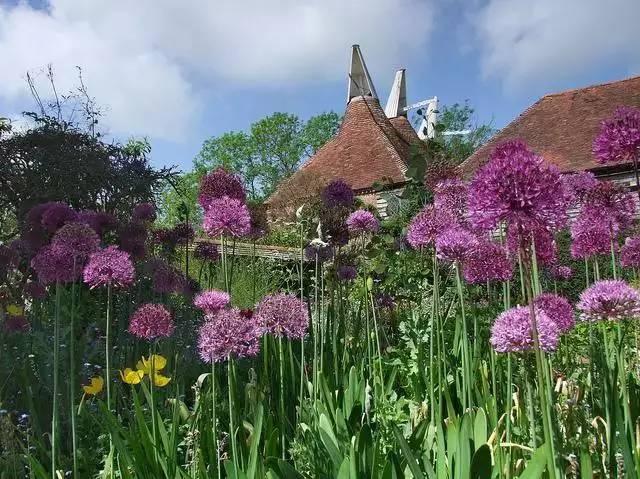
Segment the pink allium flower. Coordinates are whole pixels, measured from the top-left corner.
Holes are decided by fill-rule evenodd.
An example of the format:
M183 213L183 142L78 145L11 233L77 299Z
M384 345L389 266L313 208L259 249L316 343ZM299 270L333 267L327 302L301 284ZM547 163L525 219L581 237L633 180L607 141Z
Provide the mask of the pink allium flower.
M176 231L172 228L161 227L153 229L151 238L153 243L158 245L162 245L166 250L174 250L178 242Z
M336 275L338 280L346 282L352 281L356 279L357 275L357 269L352 265L339 265L336 270Z
M599 183L594 174L590 172L584 171L582 172L563 175L562 178L566 185L566 189L576 200L581 201L584 199L585 195L589 193L592 189L596 188Z
M408 227L407 237L407 241L413 248L417 249L434 244L437 234L447 228L454 225L456 222L454 217L449 212L437 210L433 205L427 205L412 219Z
M44 285L52 284L57 282L64 283L75 281L80 276L81 268L76 267L74 272L74 260L72 255L64 248L49 245L40 249L31 262L32 268L36 271L39 281Z
M23 290L25 294L33 299L42 299L46 297L46 290L45 286L38 282L30 281L25 284L25 285Z
M554 264L549 268L549 272L552 278L559 280L567 280L571 278L573 274L572 268L568 266Z
M220 255L218 249L216 245L212 243L202 241L197 243L194 252L194 258L205 261L217 261Z
M537 265L546 265L555 264L557 257L557 245L553 233L543 228L535 226L531 229L524 229L520 230L510 227L507 231L507 247L509 252L516 258L520 247L531 255L534 247L535 249Z
M151 203L146 202L137 204L133 209L131 219L135 222L151 222L155 221L156 217L156 210L155 206Z
M107 231L114 230L117 226L117 219L112 215L105 212L99 212L88 210L78 212L77 220L75 221L86 224L92 228L99 236L103 236Z
M211 290L198 294L194 299L193 305L200 309L206 314L211 314L215 313L219 310L227 307L230 302L230 298L229 294L223 291L215 290Z
M565 225L568 194L558 169L554 166L546 164L541 157L528 150L526 144L521 141L508 141L495 149L488 163L479 170L470 185L468 201L469 217L472 224L481 229L492 229L504 221L510 226L520 228L532 228L532 225L555 231Z
M187 281L183 273L162 259L157 258L149 261L146 265L146 269L150 272L152 281L152 288L155 293L179 293L184 292L187 286Z
M207 363L224 361L230 358L241 358L254 356L258 354L260 344L259 340L262 335L262 330L253 317L245 318L237 308L223 309L212 315L208 315L199 330L198 348L201 359Z
M44 229L50 233L54 232L66 223L75 221L77 217L77 213L69 206L63 203L51 203L42 214L41 224Z
M438 258L448 261L457 261L461 263L465 260L471 249L475 247L478 241L477 237L472 233L466 229L460 226L455 226L447 229L437 235L435 246Z
M118 233L118 242L121 249L129 253L134 259L142 259L146 254L146 244L148 236L148 232L145 226L139 223L132 222L120 226Z
M236 200L240 203L246 202L246 196L242 182L238 176L228 172L221 168L219 168L201 178L200 185L200 189L198 199L199 203L205 211L210 209L215 200L219 200L225 197Z
M66 224L59 229L52 238L51 245L57 247L64 249L76 260L76 265L81 267L91 253L97 251L100 245L100 240L97 233L89 226L83 223L72 222Z
M619 229L619 225L614 221L612 216L606 215L605 211L592 208L584 208L571 225L570 229L572 240L571 249L571 253L574 258L588 258L598 254L609 254L611 250L611 241L617 236Z
M593 152L596 157L597 161L603 164L618 162L630 162L639 154L640 142L640 109L632 107L620 106L615 111L612 118L602 121L600 132L593 141Z
M505 249L500 245L492 241L486 240L479 240L469 250L464 262L463 267L464 278L468 283L475 284L484 283L488 281L506 281L512 278L513 272L513 267Z
M240 237L245 236L250 233L250 215L247 206L239 200L228 197L214 198L208 203L210 208L206 211L203 222L203 228L206 233L214 237L218 237L222 235L236 237Z
M330 261L333 257L334 250L332 246L328 244L321 242L313 242L313 241L305 247L303 251L304 256L306 260L315 262L316 260L320 263Z
M178 245L179 244L184 244L193 240L195 236L195 232L193 226L188 223L183 222L175 225L172 229L173 235Z
M25 221L28 227L32 229L37 229L42 228L42 217L45 212L49 207L53 205L58 204L57 202L48 202L44 203L41 203L34 206L28 211L26 216Z
M601 181L593 188L586 193L582 210L583 212L587 210L597 210L612 224L617 224L620 230L628 228L632 223L634 219L636 211L636 196L630 192L626 190L623 186L610 181Z
M434 205L437 210L445 211L449 213L460 222L466 221L466 216L468 189L468 185L464 182L458 179L451 178L443 180L437 183L434 189Z
M90 255L89 260L84 269L83 275L84 281L92 288L109 285L117 287L126 287L133 283L135 276L134 266L127 252L119 250L117 246L109 246Z
M603 280L595 283L581 293L577 308L582 311L580 318L587 321L612 320L619 320L627 318L636 318L640 317L640 293L625 282L620 280Z
M359 234L376 233L379 228L379 222L371 212L361 209L350 214L346 221L347 228L351 234Z
M298 298L290 294L282 293L276 293L264 297L258 305L255 311L254 317L260 326L265 332L278 337L284 336L290 339L302 339L306 335L309 324L309 317L306 304Z
M500 314L492 326L490 342L495 351L502 353L528 351L534 348L530 310L528 306L518 306ZM537 311L536 318L539 345L542 350L549 351L555 351L559 340L560 334L559 326L542 311Z
M322 200L325 205L330 208L337 207L351 207L354 203L354 196L352 188L342 179L337 179L332 181L322 190L321 195Z
M561 334L565 333L573 328L575 323L573 308L569 301L565 297L550 293L544 293L534 298L534 307L544 312L551 320L555 322L558 327Z
M131 316L128 331L136 337L150 341L162 337L170 337L174 331L175 327L171 314L163 305L159 304L148 303L139 307Z
M10 333L24 333L30 331L31 327L29 323L23 315L16 315L18 316L9 315L7 317L2 325L5 332Z
M631 267L635 268L640 267L640 236L635 236L633 237L627 237L624 244L621 249L620 254L620 262L623 267Z

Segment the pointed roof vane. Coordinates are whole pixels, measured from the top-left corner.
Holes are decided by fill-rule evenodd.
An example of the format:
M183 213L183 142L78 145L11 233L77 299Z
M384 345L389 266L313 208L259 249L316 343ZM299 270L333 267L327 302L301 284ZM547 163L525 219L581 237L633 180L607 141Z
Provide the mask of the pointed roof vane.
M385 109L385 113L388 118L392 118L400 116L407 116L407 109L406 78L405 69L401 69L396 72L394 80L388 99Z
M363 58L359 45L353 45L352 47L351 64L349 73L348 92L347 104L352 98L360 96L370 96L374 98L378 98L376 91Z

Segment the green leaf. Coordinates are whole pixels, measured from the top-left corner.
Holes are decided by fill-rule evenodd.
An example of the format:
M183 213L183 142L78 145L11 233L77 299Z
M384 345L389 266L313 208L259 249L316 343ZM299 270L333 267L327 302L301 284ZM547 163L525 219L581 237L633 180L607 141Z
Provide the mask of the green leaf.
M483 445L487 442L487 420L486 415L483 409L478 409L474 422L474 445L476 452Z
M542 444L534 453L530 461L528 462L526 467L519 479L537 479L541 477L546 469L547 465L547 448L546 444Z
M340 453L339 446L331 425L326 415L322 414L321 413L319 421L319 431L321 440L331 459L336 470L340 467L343 461L342 453Z
M415 479L424 479L424 475L419 467L419 463L410 448L402 433L396 425L392 425L392 430L401 450L407 461L409 469L410 469Z
M580 470L582 479L590 479L593 477L593 473L591 457L588 451L583 450L580 455Z
M255 418L255 422L253 426L253 431L250 440L251 442L249 458L249 462L247 470L247 477L250 479L254 479L256 476L257 463L259 455L258 453L258 449L261 437L263 416L263 406L261 402L256 409Z
M491 451L489 445L485 443L477 449L472 458L470 474L470 479L486 479L491 477L492 468L491 457Z

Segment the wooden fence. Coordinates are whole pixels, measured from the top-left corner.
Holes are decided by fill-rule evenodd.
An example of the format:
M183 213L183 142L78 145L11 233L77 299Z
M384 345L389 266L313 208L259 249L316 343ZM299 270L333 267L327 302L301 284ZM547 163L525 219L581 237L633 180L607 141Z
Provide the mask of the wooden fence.
M251 256L254 252L255 246L255 257L266 258L284 261L300 261L300 252L299 248L276 246L239 242L228 241L227 246L227 253L236 256ZM192 252L198 243L210 243L216 245L220 251L222 241L208 238L196 238L190 246Z

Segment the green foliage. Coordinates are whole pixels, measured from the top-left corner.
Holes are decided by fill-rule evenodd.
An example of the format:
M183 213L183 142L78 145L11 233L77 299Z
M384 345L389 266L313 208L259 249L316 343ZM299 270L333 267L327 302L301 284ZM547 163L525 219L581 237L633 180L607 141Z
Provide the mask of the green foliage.
M185 220L185 207L189 212L189 218L192 223L197 225L201 224L201 209L197 207L197 202L199 183L202 173L197 170L192 172L183 173L165 183L157 198L157 203L159 212L158 223L164 226L173 226Z

